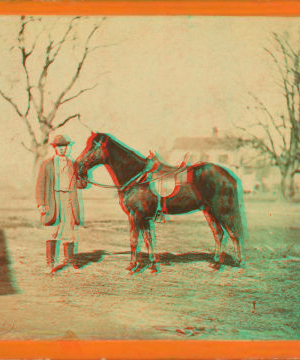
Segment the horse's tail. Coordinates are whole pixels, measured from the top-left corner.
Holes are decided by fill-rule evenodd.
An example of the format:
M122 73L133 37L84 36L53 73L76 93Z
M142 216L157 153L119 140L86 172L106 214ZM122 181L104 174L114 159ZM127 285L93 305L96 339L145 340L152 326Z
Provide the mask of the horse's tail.
M233 231L238 238L245 239L248 237L248 233L246 216L244 203L242 182L231 170L221 166L210 163L200 163L193 166L193 178L199 197L203 202L205 206L207 206L218 221L224 228Z
M227 173L228 179L234 189L232 196L233 198L233 207L234 205L233 211L231 215L234 217L232 223L233 227L232 229L237 237L241 248L242 253L245 253L244 245L246 240L247 241L249 237L247 220L244 201L244 194L242 182L241 180L234 172L227 168L223 167L223 168Z
M235 223L237 227L237 231L239 235L239 240L242 251L244 254L244 243L246 240L247 242L249 237L247 220L244 201L244 194L243 189L242 182L236 175L236 202L235 207L236 211L235 215L236 219Z

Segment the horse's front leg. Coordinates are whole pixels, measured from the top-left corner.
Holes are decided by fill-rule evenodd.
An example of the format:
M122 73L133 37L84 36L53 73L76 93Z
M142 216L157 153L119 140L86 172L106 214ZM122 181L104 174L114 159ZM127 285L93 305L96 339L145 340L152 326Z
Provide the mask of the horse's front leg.
M129 217L130 225L130 239L131 255L131 259L130 263L126 269L131 270L137 267L138 265L138 258L139 252L138 248L139 244L139 234L140 230L137 224L132 216Z
M152 232L151 230L150 221L148 221L145 225L143 229L143 236L146 247L148 251L149 259L151 265L150 266L150 270L153 272L157 272L157 269L155 256L154 249L153 240L155 236L154 233L154 229Z

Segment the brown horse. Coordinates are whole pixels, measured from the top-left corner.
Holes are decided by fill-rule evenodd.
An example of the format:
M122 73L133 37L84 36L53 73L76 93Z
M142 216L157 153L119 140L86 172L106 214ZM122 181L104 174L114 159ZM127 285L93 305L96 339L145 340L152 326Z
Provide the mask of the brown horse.
M155 218L159 203L159 198L151 191L149 179L145 181L145 169L149 168L147 159L135 151L129 148L110 135L102 133L92 133L87 142L87 146L78 158L78 177L87 180L87 171L96 166L102 164L106 166L118 191L120 204L128 216L130 225L131 262L127 269L134 271L140 267L139 234L143 236L149 255L152 271L156 271L156 265L153 245L154 233L153 221ZM243 241L246 234L245 218L243 210L243 193L240 181L234 174L222 167L209 163L199 163L187 167L187 180L177 186L177 191L164 199L168 214L181 214L193 212L198 210L203 211L215 238L215 253L214 260L219 263L222 252L222 243L224 232L228 233L233 242L238 265L242 262ZM167 166L165 168L170 171L177 169Z

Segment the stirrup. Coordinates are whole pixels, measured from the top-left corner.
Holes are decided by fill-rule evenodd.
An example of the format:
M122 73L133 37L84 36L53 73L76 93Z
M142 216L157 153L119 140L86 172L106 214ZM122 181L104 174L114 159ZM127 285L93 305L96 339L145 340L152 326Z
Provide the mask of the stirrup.
M164 211L161 211L159 210L156 215L154 221L160 223L167 223L169 220L168 214Z
M161 210L157 210L156 214L155 215L154 221L156 222L160 222L162 215L162 211Z
M161 222L163 223L167 223L169 220L169 216L167 212L163 211L162 212L162 217L160 218L162 218Z

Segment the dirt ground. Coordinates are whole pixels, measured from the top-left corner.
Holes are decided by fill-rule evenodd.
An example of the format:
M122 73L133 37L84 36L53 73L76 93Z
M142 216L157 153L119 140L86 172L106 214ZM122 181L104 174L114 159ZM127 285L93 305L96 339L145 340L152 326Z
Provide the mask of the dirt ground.
M125 269L130 260L129 247L129 228L126 216L121 210L115 197L94 199L85 195L85 227L81 228L77 261L81 264L82 271L79 275L63 269L54 276L45 273L45 230L40 224L34 201L16 194L2 194L0 224L0 339L148 339L259 340L300 339L299 281L300 271L300 204L261 200L246 196L245 203L250 237L245 246L247 262L244 268L234 267L232 242L228 240L224 265L217 269L213 261L214 239L201 212L171 217L169 224L156 224L156 253L160 259L159 272L153 275L147 267L137 274L132 275Z

